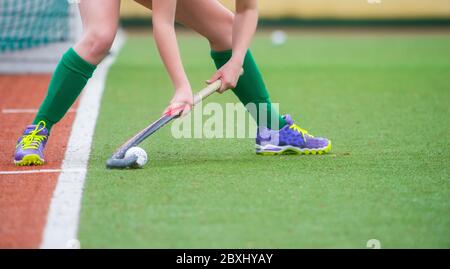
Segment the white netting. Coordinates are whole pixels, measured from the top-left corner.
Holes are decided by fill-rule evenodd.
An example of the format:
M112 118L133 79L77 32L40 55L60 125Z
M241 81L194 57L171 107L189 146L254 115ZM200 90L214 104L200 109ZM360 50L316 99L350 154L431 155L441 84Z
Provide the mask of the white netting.
M59 0L0 0L0 73L51 72L63 52L74 43L81 33L81 23L79 18L78 9L76 4L69 4L75 1Z

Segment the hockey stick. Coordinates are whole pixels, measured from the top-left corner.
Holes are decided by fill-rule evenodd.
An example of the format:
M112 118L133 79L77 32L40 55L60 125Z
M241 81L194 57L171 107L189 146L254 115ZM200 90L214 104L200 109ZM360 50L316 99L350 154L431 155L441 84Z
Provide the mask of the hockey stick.
M125 154L127 150L138 145L147 138L168 123L174 119L179 117L181 113L175 114L165 113L161 118L154 122L138 133L118 148L113 154L107 161L106 167L110 169L123 169L132 166L137 160L137 156L133 155L127 158L124 158ZM200 91L194 96L193 103L194 106L207 97L219 89L221 85L221 80L217 80Z

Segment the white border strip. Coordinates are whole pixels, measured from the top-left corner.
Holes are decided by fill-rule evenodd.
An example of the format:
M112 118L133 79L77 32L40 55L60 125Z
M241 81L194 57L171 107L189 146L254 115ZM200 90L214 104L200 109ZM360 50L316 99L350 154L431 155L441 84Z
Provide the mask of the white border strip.
M93 136L96 122L99 112L101 99L108 70L113 63L125 40L125 34L119 29L110 55L98 66L94 76L87 85L81 98L75 119L62 166L62 171L60 175L51 200L46 225L43 234L42 242L40 247L45 249L66 248L70 242L77 238L81 201Z

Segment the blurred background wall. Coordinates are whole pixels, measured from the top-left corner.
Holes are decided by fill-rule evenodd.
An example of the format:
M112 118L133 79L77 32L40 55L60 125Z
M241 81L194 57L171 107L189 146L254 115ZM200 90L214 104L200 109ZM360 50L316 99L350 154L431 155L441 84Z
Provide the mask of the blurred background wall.
M284 18L315 19L415 19L450 18L450 0L259 0L260 12L260 17L270 19ZM143 18L150 16L149 12L137 4L132 0L122 0L122 18ZM236 0L219 0L232 9ZM207 1L216 1L214 0L204 0Z

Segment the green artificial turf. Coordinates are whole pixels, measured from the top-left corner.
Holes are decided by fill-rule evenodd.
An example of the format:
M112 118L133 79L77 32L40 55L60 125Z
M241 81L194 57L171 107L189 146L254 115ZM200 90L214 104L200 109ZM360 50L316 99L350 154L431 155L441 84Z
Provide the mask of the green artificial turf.
M333 143L333 152L325 156L297 156L263 157L254 154L254 141L250 139L173 139L168 126L159 131L142 144L149 154L149 164L141 170L111 171L105 170L105 161L117 146L158 117L171 97L172 89L150 36L131 36L110 72L96 129L82 205L79 237L83 248L350 248L366 248L366 242L372 238L380 240L382 248L450 248L450 35L441 35L323 34L309 34L289 33L289 40L284 46L272 47L268 34L258 34L253 44L253 50L271 92L272 101L280 103L281 111L292 115L298 124L314 134L330 138ZM194 89L199 89L214 71L207 43L197 36L182 35L179 40L185 65ZM222 103L237 101L231 91L225 94L212 96L207 100Z

